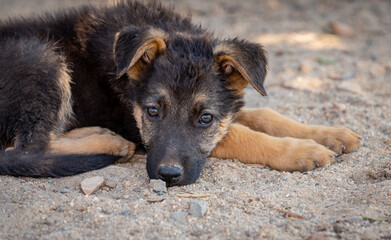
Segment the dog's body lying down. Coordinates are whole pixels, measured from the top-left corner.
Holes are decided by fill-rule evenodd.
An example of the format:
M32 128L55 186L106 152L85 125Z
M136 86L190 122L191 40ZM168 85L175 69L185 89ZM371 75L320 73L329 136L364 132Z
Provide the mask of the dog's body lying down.
M7 21L0 24L0 122L0 174L40 177L51 176L56 177L76 174L106 166L121 158L131 158L136 144L143 144L148 151L147 170L150 177L163 179L170 185L190 184L197 180L207 157L234 158L246 163L260 163L279 170L302 171L332 163L336 153L347 153L359 148L359 136L348 129L322 126L307 126L285 118L270 109L242 109L243 89L250 83L261 95L266 95L263 85L267 67L265 52L260 45L237 39L218 40L212 33L190 23L190 18L184 18L158 4L153 3L146 5L136 2L128 2L105 8L84 7L37 18Z

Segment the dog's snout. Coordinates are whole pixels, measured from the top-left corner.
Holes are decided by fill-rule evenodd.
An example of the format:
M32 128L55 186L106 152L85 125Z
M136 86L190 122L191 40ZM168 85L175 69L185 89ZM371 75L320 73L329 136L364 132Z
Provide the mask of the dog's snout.
M169 185L178 181L179 181L183 174L183 168L175 166L165 165L161 166L160 166L158 170L159 178L166 182Z

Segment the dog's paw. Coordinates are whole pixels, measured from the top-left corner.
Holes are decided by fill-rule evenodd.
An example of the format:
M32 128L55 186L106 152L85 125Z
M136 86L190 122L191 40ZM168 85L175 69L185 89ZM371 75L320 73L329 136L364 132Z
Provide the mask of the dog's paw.
M306 171L311 170L318 167L323 167L330 164L334 162L336 154L332 151L310 139L282 138L279 144L278 152L271 155L271 158L269 158L268 165L272 168L277 170L288 171Z
M110 131L104 133L99 133L90 135L84 139L89 143L92 148L95 148L102 153L109 154L126 158L133 155L135 148L135 144L125 139L119 135L115 134Z
M322 126L320 127L315 127L314 134L314 138L318 143L323 145L329 148L340 156L343 153L348 153L356 151L360 146L361 136L354 132L349 129L340 127L328 127Z

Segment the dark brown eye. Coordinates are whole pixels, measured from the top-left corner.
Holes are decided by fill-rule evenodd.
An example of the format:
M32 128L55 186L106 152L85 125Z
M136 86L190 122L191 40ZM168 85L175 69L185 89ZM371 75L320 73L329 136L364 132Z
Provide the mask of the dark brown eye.
M199 124L202 126L208 126L212 124L214 119L213 117L214 116L208 113L205 114L201 115L201 116L199 120Z
M146 110L147 116L151 118L157 118L159 115L158 109L154 107L148 107Z

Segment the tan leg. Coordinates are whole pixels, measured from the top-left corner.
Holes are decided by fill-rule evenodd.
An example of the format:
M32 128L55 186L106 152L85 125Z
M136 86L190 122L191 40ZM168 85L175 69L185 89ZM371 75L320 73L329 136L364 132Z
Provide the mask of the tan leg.
M135 144L127 140L107 129L102 128L98 127L88 127L84 128L75 129L67 133L62 136L57 137L53 135L51 140L49 144L49 151L54 154L105 154L118 156L122 156L121 161L129 159L133 156L135 148Z
M110 130L106 128L103 128L95 126L93 127L86 127L74 129L62 135L61 137L65 138L69 138L74 139L81 138L94 134L110 134L115 135L115 133Z
M308 125L302 124L287 118L270 109L263 108L261 109L243 109L235 115L235 122L245 125L253 130L263 132L276 137L291 137L303 139L312 139L321 144L340 154L341 152L348 153L357 150L360 146L360 136L354 132L346 128L314 125Z
M218 143L216 147L212 151L210 157L222 158L237 159L244 163L254 163L266 165L277 170L288 171L303 171L310 170L316 167L324 166L333 162L335 153L312 140L308 139L299 139L287 137L283 138L275 137L254 131L245 126L238 124L232 124L227 134L222 141Z

